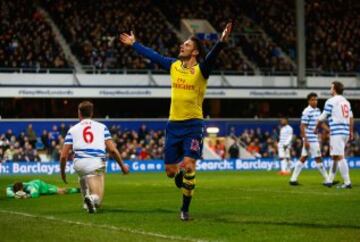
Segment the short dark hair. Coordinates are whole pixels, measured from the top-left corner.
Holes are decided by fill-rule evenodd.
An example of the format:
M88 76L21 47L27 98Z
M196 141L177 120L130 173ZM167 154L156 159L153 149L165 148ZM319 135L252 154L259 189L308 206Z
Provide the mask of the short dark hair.
M13 186L13 192L15 193L21 190L23 190L23 183L21 182L15 182Z
M332 82L332 83L334 87L334 91L335 90L337 94L342 95L344 90L344 86L341 82L337 81L336 81Z
M197 57L196 56L197 61L200 61L204 58L205 54L205 50L202 42L199 38L195 36L191 36L190 39L194 44L196 49L197 49L199 53Z
M91 118L93 115L93 104L89 101L84 101L79 104L78 109L80 113L83 118Z
M317 94L313 92L312 92L308 94L307 97L307 101L310 101L311 98L316 97L317 97Z

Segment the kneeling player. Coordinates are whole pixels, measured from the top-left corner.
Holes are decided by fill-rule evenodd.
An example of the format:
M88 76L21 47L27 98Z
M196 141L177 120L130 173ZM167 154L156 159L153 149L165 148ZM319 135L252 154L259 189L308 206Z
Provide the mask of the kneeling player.
M128 174L128 167L124 164L118 151L112 140L108 128L103 124L91 119L93 115L93 103L86 101L79 104L78 111L80 122L71 128L66 135L63 149L60 157L61 165L61 175L64 182L66 183L66 178L65 169L67 158L71 149L73 149L75 154L74 159L74 170L78 173L81 190L84 201L84 206L90 214L96 212L96 208L100 206L103 198L104 192L105 156L106 154L105 147L115 160L116 160L124 174Z
M13 184L8 186L6 190L6 196L10 198L24 199L29 198L37 198L41 195L68 194L79 193L81 189L77 188L61 188L51 184L46 183L43 181L38 179L36 180L32 180L28 182L17 182Z
M319 108L317 108L317 102L318 102L316 93L311 93L307 95L308 106L304 110L302 114L300 127L301 133L303 140L303 146L300 160L296 164L292 176L290 180L290 185L299 185L297 180L299 175L301 171L304 166L304 164L308 157L315 158L316 164L319 171L324 179L324 184L328 184L328 177L325 169L322 163L320 148L319 140L317 135L313 131L316 125L316 123L321 113Z

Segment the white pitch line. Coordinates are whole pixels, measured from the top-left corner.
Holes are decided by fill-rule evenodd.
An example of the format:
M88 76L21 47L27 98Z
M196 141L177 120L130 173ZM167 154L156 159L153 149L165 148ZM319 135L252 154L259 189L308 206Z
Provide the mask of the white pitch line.
M282 190L284 191L262 189L244 188L235 188L234 190L253 192L266 192L271 193L290 194L304 194L315 195L334 196L339 196L344 195L341 193L336 193L324 192L318 191L320 192L314 191L305 191L287 190ZM331 190L328 188L327 188L327 189Z
M85 223L77 221L73 221L64 219L60 219L52 216L44 216L36 215L28 213L18 212L0 209L0 213L5 213L13 215L18 215L26 217L34 218L38 218L42 219L61 223L65 223L69 224L89 227L96 228L104 229L108 229L116 231L127 232L135 234L155 237L170 240L190 241L197 242L204 242L207 240L199 240L182 237L172 236L156 233L152 232L148 232L129 228L119 227L109 225L99 224Z

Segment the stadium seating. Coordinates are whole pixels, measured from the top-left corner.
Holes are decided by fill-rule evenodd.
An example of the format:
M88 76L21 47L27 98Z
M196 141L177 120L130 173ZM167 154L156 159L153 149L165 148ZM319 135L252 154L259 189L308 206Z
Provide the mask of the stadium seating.
M165 55L170 56L176 56L178 51L179 41L173 31L166 25L165 20L162 16L153 6L150 0L142 1L130 1L132 0L121 1L105 0L105 1L94 0L90 1L55 1L47 2L46 7L66 38L73 51L83 65L89 65L94 66L99 69L124 68L133 69L153 69L153 66L145 61L133 51L121 45L118 40L119 34L133 30L138 39L146 45L155 49Z
M276 157L277 152L278 130L274 128L273 132L263 131L260 128L256 129L245 129L239 137L240 143L246 147L248 151L252 153L254 156L259 157L269 158ZM355 132L354 141L347 144L346 151L346 156L350 157L353 156L360 156L360 137L358 132ZM300 136L294 135L292 143L291 157L300 157L302 149L302 140ZM329 135L324 133L321 137L321 152L323 157L328 157L330 149L329 142Z
M159 69L155 66L120 44L117 39L120 32L133 30L141 42L168 56L177 56L181 41L175 33L180 27L180 18L205 18L220 32L228 21L235 21L235 26L231 41L216 63L215 69L231 71L254 72L244 59L248 59L256 67L265 72L284 71L288 73L297 70L289 60L296 61L296 15L294 1L278 0L212 1L177 1L163 0L129 1L98 0L84 1L53 1L25 2L17 0L2 2L0 18L2 25L2 33L0 37L0 67L41 68L58 68L71 67L72 63L67 61L50 27L37 7L40 6L47 10L64 36L72 51L83 66L101 70L114 69ZM360 7L356 0L332 0L330 1L306 1L305 7L307 56L307 67L317 73L352 72L360 72L360 44L355 40L360 38L360 24L357 17ZM208 51L214 42L204 41Z
M306 1L305 6L306 44L306 48L307 68L315 70L319 72L360 72L360 67L359 57L360 49L360 44L352 40L360 38L360 23L357 16L360 9L360 4L354 0L333 0L329 1ZM294 1L278 0L279 1L263 0L252 0L243 2L247 7L247 14L269 34L282 49L294 60L296 60L296 14Z
M360 5L358 1L354 0L334 0L330 1L307 1L306 8L307 30L307 59L308 67L318 69L319 71L338 72L360 72L360 45L359 41L353 41L360 38L360 22L359 17Z
M10 127L6 133L0 135L0 162L5 161L18 161L22 162L41 161L59 161L61 147L63 146L64 138L69 127L62 123L60 126L53 125L51 130L44 129L42 133L39 135L33 130L28 128L19 134L15 134ZM140 160L163 159L164 139L164 131L156 131L149 129L144 125L138 131L132 130L122 130L119 126L113 125L110 129L113 139L116 144L123 159L130 160Z
M15 1L2 1L0 7L0 21L1 25L0 30L0 68L11 68L15 67L28 68L60 68L69 67L69 66L59 45L55 40L54 35L49 25L48 25L40 11L29 1L13 0Z
M12 131L11 126L5 133L0 135L0 162L5 161L22 161L26 162L43 160L58 161L62 145L69 126L63 123L58 126L53 124L50 130L44 129L41 134L37 134L33 128L30 122L28 128L22 132L16 133ZM156 130L148 127L144 124L137 130L133 129L123 128L117 124L109 126L113 140L116 144L123 159L128 160L160 160L164 159L164 144L165 138L163 130ZM277 156L277 151L278 129L274 128L271 132L261 128L261 122L258 127L245 129L238 135L231 128L225 135L214 140L209 140L207 144L212 150L222 158L230 158L229 147L225 146L224 138L236 139L237 143L247 149L254 157L273 158ZM354 141L348 143L346 149L348 157L356 156L360 156L360 136L358 132L355 132ZM291 156L295 158L301 155L302 142L300 137L295 135L293 139L292 146ZM328 134L321 135L322 147L322 154L325 158L329 156L329 138Z
M190 1L189 0L180 2L160 1L158 3L164 13L167 14L167 18L176 26L179 26L180 20L182 18L202 18L207 19L220 33L228 21L234 21L234 45L242 49L247 58L257 65L261 69L266 68L278 71L288 71L293 69L289 63L280 54L276 54L276 50L281 49L275 43L271 42L262 35L257 25L246 17L246 11L243 6L244 4L238 1ZM227 56L232 61L234 61L239 58L232 53L226 52ZM174 14L171 10L175 4L176 14Z

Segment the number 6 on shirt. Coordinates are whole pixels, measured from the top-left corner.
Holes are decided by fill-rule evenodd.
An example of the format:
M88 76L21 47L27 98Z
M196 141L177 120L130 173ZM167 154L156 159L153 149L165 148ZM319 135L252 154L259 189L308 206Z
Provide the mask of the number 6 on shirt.
M83 137L85 142L88 143L92 143L94 138L94 136L90 129L91 129L91 126L86 126L83 131Z

